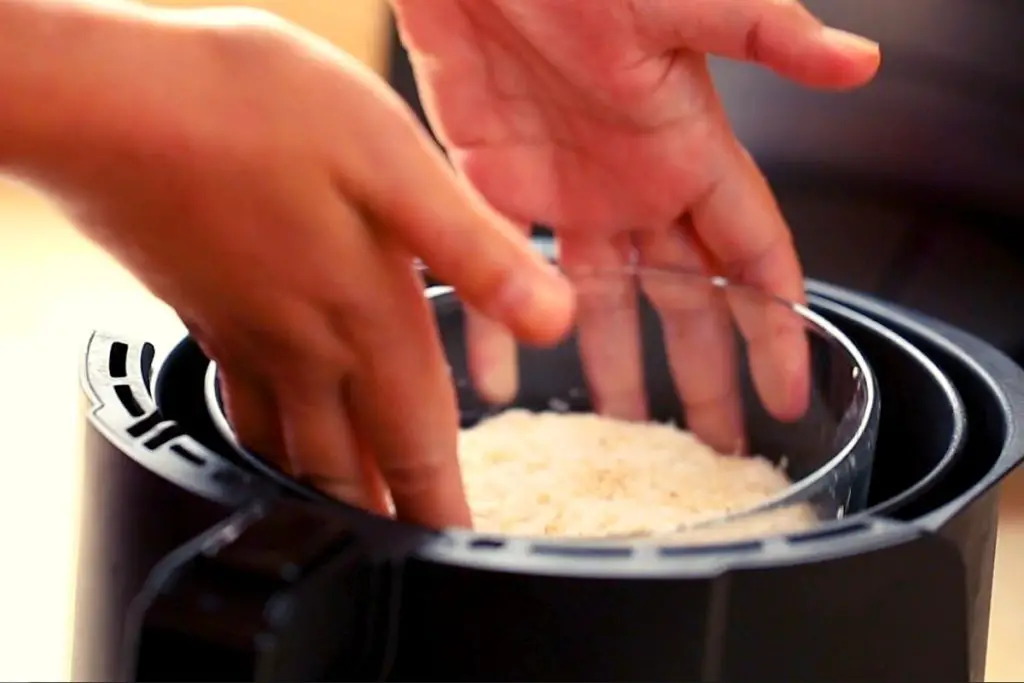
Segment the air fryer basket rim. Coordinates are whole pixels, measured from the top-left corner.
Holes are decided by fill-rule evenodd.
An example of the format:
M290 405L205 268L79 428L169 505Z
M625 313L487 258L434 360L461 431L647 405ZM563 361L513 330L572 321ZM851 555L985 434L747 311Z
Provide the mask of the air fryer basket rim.
M875 335L882 336L912 358L924 368L942 391L952 409L953 425L946 451L937 464L923 477L897 494L870 506L858 514L868 516L882 516L894 508L920 498L937 485L950 471L961 454L968 428L966 410L963 400L955 386L938 365L905 337L874 319L841 302L812 293L809 298L815 306L839 313L847 321L868 329Z
M427 539L418 552L420 557L446 564L490 567L507 571L564 574L567 570L578 576L585 574L641 577L705 573L710 566L793 563L819 559L830 554L846 555L903 541L908 534L917 535L920 531L917 527L878 517L877 510L889 501L871 507L875 514L855 514L846 519L826 521L809 532L785 536L753 538L736 542L707 545L688 545L648 539L642 542L613 539L556 539L504 536L461 530L446 530ZM288 491L304 498L327 502L356 516L371 517L285 476L271 465L243 451L242 456L254 467ZM660 553L667 553L676 559L686 557L686 562L645 562L638 567L629 562L609 563L607 559L623 549L627 554L641 547L646 548L646 554L653 560ZM538 562L528 551L540 547L553 554L554 563ZM476 544L488 545L494 543L514 552L483 553L471 548ZM406 525L374 517L378 529L384 524L397 529ZM769 545L775 550L766 558L759 551ZM954 462L959 449L954 449L947 462ZM830 540L841 536L848 540L830 544ZM573 555L573 562L566 565L566 555ZM584 562L590 555L599 562ZM846 308L841 304L830 301L833 307ZM785 547L795 552L777 552ZM462 545L470 547L460 551Z
M976 499L998 484L1024 460L1024 433L1019 422L1024 416L1024 370L1005 354L978 337L928 315L894 304L888 304L872 296L814 280L808 280L808 290L861 312L890 326L895 326L927 340L968 366L976 379L985 383L987 389L998 401L1001 414L1006 418L1004 443L1002 450L989 472L964 493L941 508L932 512L917 522L931 529L940 527L960 510L966 502Z
M762 514L789 505L791 500L800 500L805 493L819 486L848 462L854 452L867 446L865 473L870 474L874 453L881 403L877 378L873 369L863 354L846 334L829 320L806 306L771 297L789 308L820 333L826 343L836 346L845 354L863 382L865 398L858 424L853 434L828 460L813 471L788 485L783 491L770 497L751 507L727 514L710 522L706 526L725 525ZM264 472L276 472L279 478L282 474L277 468L242 447L226 417L220 397L216 362L210 360L203 382L204 401L217 430L233 450L252 464L259 464ZM436 286L425 289L425 297L439 307L453 304L461 309L462 304L455 296L454 288L447 286ZM617 539L607 538L558 539L562 541L577 543L610 543ZM713 286L722 288L734 285L722 277L707 279ZM522 536L537 541L546 537ZM850 517L859 515L865 510L857 509ZM699 523L695 528L705 526Z
M846 321L868 329L874 334L884 338L922 366L944 395L951 409L953 423L948 445L944 454L927 474L912 485L897 494L870 506L849 517L849 519L861 516L883 515L893 508L921 496L942 480L960 455L967 429L965 408L962 399L953 383L929 357L900 334L846 304L812 292L809 298L809 305L840 314ZM280 472L266 464L260 457L240 449L240 455L253 466L276 479L282 476ZM209 371L205 380L208 384L214 379ZM821 524L827 524L839 520L829 520ZM287 483L297 483L288 478Z

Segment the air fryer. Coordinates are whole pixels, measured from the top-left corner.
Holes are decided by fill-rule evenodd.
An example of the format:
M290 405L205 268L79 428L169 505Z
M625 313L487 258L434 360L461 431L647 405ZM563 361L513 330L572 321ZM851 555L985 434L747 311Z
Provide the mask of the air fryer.
M906 384L917 402L883 402L883 433L896 434L878 441L872 489L873 509L808 534L708 547L621 544L597 547L423 531L354 512L289 480L255 470L220 438L201 399L208 360L189 339L164 346L97 334L88 342L82 384L90 408L87 494L79 581L74 678L81 680L698 680L704 681L787 680L978 680L983 675L995 534L996 485L1024 454L1017 423L1024 403L1024 372L985 343L947 327L815 283L812 305L849 334L860 334L863 353L879 368L880 391ZM927 480L913 496L900 496Z
M361 515L241 457L217 434L202 396L208 361L190 339L139 340L98 332L86 344L81 379L87 415L85 485L72 676L77 680L394 680L959 681L984 679L1000 481L1024 458L1024 372L1007 356L1024 335L1009 307L1024 278L1013 233L1024 214L1017 192L1024 177L1021 126L1019 7L994 0L865 0L847 3L807 1L821 17L882 40L886 65L876 85L842 96L806 92L743 65L714 65L731 118L776 187L811 275L844 286L810 282L811 305L853 339L877 372L882 409L866 511L808 533L707 547L620 544L611 549L422 530ZM395 81L412 102L415 91Z

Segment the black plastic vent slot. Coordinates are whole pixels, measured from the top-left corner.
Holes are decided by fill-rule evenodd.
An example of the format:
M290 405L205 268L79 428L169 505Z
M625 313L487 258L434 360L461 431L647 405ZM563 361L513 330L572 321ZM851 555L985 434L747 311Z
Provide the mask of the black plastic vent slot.
M142 347L140 354L140 368L143 382L148 394L152 397L152 388L151 384L152 376L153 364L155 357L155 348L153 344L146 342Z
M495 550L503 548L506 542L500 539L484 538L479 538L471 540L468 546L472 549L484 549Z
M806 532L798 535L789 536L787 539L790 543L796 544L840 537L865 531L869 525L865 523L854 523L848 525Z
M600 557L613 558L627 558L632 556L632 548L626 547L578 546L535 544L532 548L533 554L549 556L584 558L589 557L596 558Z
M749 541L736 543L709 545L681 546L661 547L658 553L665 558L696 556L719 554L731 554L750 553L760 551L763 545L761 541Z
M134 396L130 387L126 384L119 384L114 387L115 394L122 405L131 417L136 418L143 416L145 411Z
M126 429L127 433L134 438L139 438L143 436L159 425L164 419L160 412L154 411L133 424Z
M111 345L108 360L108 369L109 373L112 378L121 379L127 377L127 359L128 345L122 342L115 342Z
M152 437L144 443L145 447L151 450L155 450L169 443L170 441L183 435L184 431L178 424L171 424Z
M175 444L170 447L170 450L192 464L198 466L204 466L207 461L180 444Z

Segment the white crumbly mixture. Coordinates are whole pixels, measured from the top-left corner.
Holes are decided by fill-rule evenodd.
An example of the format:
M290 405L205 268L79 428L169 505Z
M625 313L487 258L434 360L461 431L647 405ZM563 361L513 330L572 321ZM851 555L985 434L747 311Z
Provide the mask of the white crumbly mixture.
M531 412L514 408L460 432L459 452L463 475L476 531L502 534L589 537L631 534L655 534L711 542L806 529L817 522L812 510L802 504L738 520L677 534L676 527L751 508L792 484L783 471L764 458L721 455L699 441L690 433L666 424L628 422L585 413Z

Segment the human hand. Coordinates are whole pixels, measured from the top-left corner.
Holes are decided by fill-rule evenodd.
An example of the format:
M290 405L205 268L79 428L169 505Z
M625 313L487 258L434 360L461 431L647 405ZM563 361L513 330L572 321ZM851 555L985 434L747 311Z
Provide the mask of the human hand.
M789 300L804 300L803 278L789 232L763 175L732 133L708 71L706 54L756 62L809 87L849 89L870 81L881 62L876 44L823 26L795 0L431 0L392 0L429 117L454 164L490 204L521 226L542 222L557 232L562 266L571 274L592 269L620 269L628 264L721 274ZM581 350L593 399L601 412L634 420L646 416L637 325L636 289L643 287L662 317L669 356L691 430L724 452L743 442L728 310L722 300L673 294L670 288L649 286L621 270L617 280L602 275L600 287L581 286L577 298ZM751 370L765 406L780 419L798 418L807 407L809 372L806 342L799 318L774 305L755 315L732 312L750 345ZM514 340L495 323L474 315L470 325L471 366L479 386L495 400L507 400L515 390Z
M268 457L282 458L295 476L313 479L349 502L384 512L386 484L401 519L435 526L471 524L456 458L458 414L449 372L414 263L416 256L457 288L464 299L528 340L540 343L558 340L572 318L572 289L503 218L464 189L409 110L376 76L317 38L271 16L246 10L154 11L136 8L112 21L90 23L88 50L72 43L73 75L44 107L76 107L74 135L60 134L59 156L51 144L23 150L15 166L26 177L52 192L86 234L98 241L179 314L203 348L219 365L230 420L244 445Z

